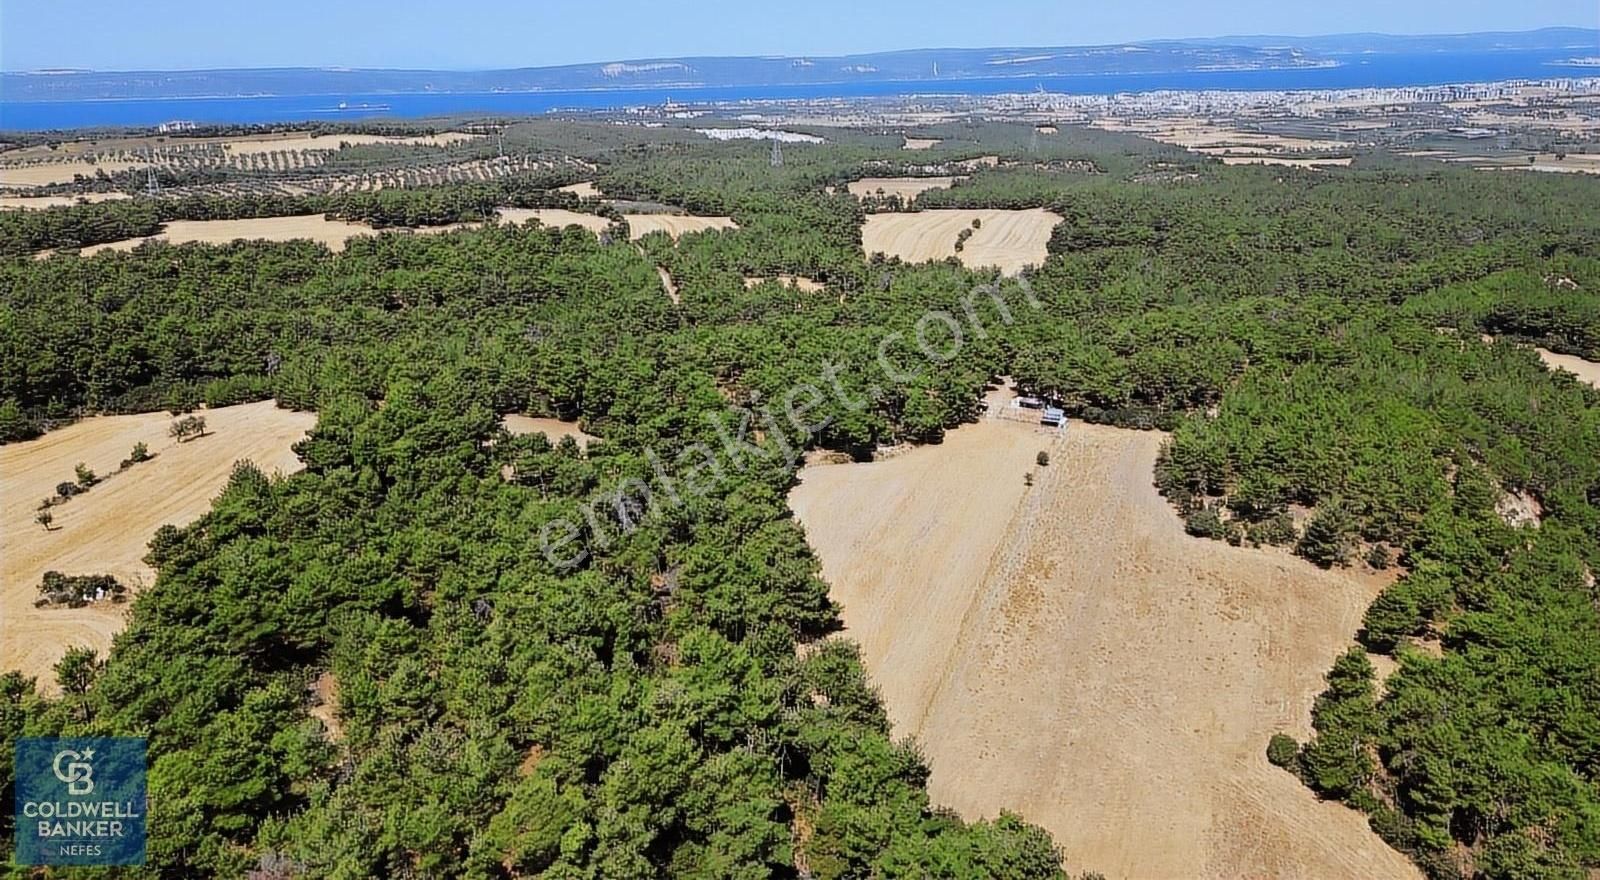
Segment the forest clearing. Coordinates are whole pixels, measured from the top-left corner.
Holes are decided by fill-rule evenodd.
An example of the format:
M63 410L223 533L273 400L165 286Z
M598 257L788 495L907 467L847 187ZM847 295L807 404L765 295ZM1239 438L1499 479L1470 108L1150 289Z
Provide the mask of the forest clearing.
M629 224L631 239L637 240L652 232L661 231L675 239L687 233L737 228L738 226L730 217L714 217L662 214L624 214L624 218Z
M1316 169L1325 166L1348 166L1353 161L1352 157L1310 158L1296 158L1273 155L1225 155L1220 158L1225 165L1275 165Z
M603 194L596 186L593 182L587 181L559 187L557 191L570 192L576 195L580 198L602 198Z
M305 239L323 244L333 251L342 251L350 238L360 235L375 235L378 231L363 224L328 219L324 214L220 220L175 220L167 223L161 232L155 235L93 245L81 249L80 256L88 257L103 251L131 251L147 241L162 241L174 245L190 243L224 244L238 240L287 241Z
M763 283L772 282L788 287L793 287L803 292L817 292L825 289L825 284L803 276L780 274L772 277L746 276L744 280L747 290L756 287Z
M457 223L434 226L375 228L365 224L331 219L323 214L221 220L172 220L156 235L133 238L87 246L81 249L80 256L88 257L103 251L131 251L147 241L159 241L176 245L191 243L224 244L236 241L261 240L279 242L298 240L316 241L335 252L342 251L350 239L359 236L373 236L392 231L436 234L477 227L479 223ZM609 223L604 217L562 209L544 209L503 208L498 211L498 219L504 223L523 223L533 219L556 228L577 225L596 233L603 231ZM37 255L45 258L50 252L44 251Z
M1580 380L1600 388L1600 364L1572 355L1561 354L1542 348L1535 349L1542 360L1551 370L1560 370L1574 375Z
M129 198L127 194L118 192L106 193L81 193L69 195L45 196L0 196L0 210L38 210L53 207L59 207L77 205L80 201L90 203L123 199Z
M1112 877L1416 878L1416 868L1372 833L1361 813L1320 800L1292 775L1267 764L1265 744L1278 730L1304 737L1310 730L1309 710L1330 661L1349 644L1383 579L1320 570L1281 551L1243 549L1188 537L1178 517L1150 483L1161 434L1074 423L1056 445L1025 424L987 421L951 432L944 442L883 462L806 468L790 500L843 610L846 637L857 640L898 735L916 735L931 766L930 796L971 819L1013 809L1050 830L1068 855L1068 870L1091 867ZM1050 466L1035 467L1034 455L1049 447Z
M92 162L81 160L64 161L32 164L0 164L0 187L26 188L45 186L58 183L72 183L76 176L93 177L101 171L111 174L121 171L148 167L149 163L137 161L122 161L116 160Z
M597 234L604 231L610 223L607 219L597 215L557 208L501 208L498 213L499 219L502 223L522 223L532 220L537 220L544 225L559 228L563 228L570 225L577 225Z
M571 436L580 448L586 449L590 444L600 439L582 431L577 421L567 421L545 417L534 417L518 414L509 414L501 418L502 424L512 435L544 434L552 444L557 444L565 437Z
M249 460L267 474L297 470L301 464L289 448L315 424L315 415L276 408L272 400L202 411L207 434L181 442L168 435L174 417L166 412L92 417L28 441L0 445L0 522L4 525L0 561L0 668L21 670L47 687L54 687L53 666L69 646L89 646L104 655L123 623L127 605L102 602L79 608L35 608L41 577L49 569L69 574L111 574L133 591L153 581L153 572L142 562L149 539L162 524L184 525L209 510L214 496L226 484L236 461ZM40 500L52 496L58 483L72 480L78 463L83 463L102 480L87 491L49 509L53 519L49 531L34 522ZM119 472L119 463L142 441L153 457Z
M931 177L870 177L850 182L848 186L849 193L859 198L871 196L884 197L897 196L907 203L923 192L934 189L948 189L958 178L950 176L933 176Z
M907 213L888 213L868 215L862 230L863 247L867 255L882 253L915 263L957 256L970 268L997 266L1007 275L1017 274L1024 266L1044 264L1052 229L1063 220L1059 215L1044 209L1012 210L986 209L941 209ZM972 233L958 252L957 243L965 229Z

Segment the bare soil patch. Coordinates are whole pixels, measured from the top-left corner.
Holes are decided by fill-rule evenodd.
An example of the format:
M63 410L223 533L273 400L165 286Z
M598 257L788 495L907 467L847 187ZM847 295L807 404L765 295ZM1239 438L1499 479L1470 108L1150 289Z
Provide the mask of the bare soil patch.
M898 196L903 200L909 202L925 191L936 189L948 189L957 178L949 176L932 177L866 178L851 182L848 186L848 191L856 197L877 196L881 197Z
M185 525L207 511L238 460L250 460L267 473L296 471L302 466L289 448L315 424L315 415L284 410L269 401L204 411L208 434L181 444L167 435L172 416L164 412L91 418L30 441L0 446L0 653L0 670L19 669L49 690L56 686L52 667L68 647L82 645L104 652L123 625L126 605L98 604L78 609L33 607L42 574L50 569L69 574L111 574L134 590L153 581L153 573L142 561L150 538L162 524ZM51 508L55 526L48 532L33 521L39 501L53 494L56 484L73 478L74 466L82 461L104 479L84 494ZM155 457L116 474L120 461L142 440Z
M987 421L952 432L945 442L882 462L806 468L790 500L842 608L848 637L858 640L897 733L917 736L930 763L932 799L973 818L1012 809L1050 829L1067 854L1068 868L1136 878L1417 878L1416 868L1372 833L1359 812L1319 800L1293 776L1266 763L1264 748L1274 731L1306 737L1311 704L1335 655L1348 646L1382 580L1320 570L1285 554L1192 539L1150 482L1162 435L1073 423L1042 469L1033 460L1048 440L1027 424Z
M1225 165L1275 165L1308 168L1316 168L1330 166L1349 166L1353 161L1352 157L1316 158L1297 158L1274 155L1225 155L1220 158Z
M580 226L598 234L607 228L609 222L605 217L562 209L539 209L503 208L498 211L500 221L507 223L525 223L531 220L538 220L542 225L560 228L572 225Z
M104 160L92 163L80 160L69 161L21 165L0 165L0 186L11 187L30 187L61 183L70 183L79 175L90 178L95 177L100 170L109 175L125 170L146 167L147 163L127 161Z
M597 442L600 438L582 432L577 421L567 421L544 417L533 417L517 414L509 414L502 417L502 425L513 435L543 433L552 444L559 443L563 437L572 436L580 448L586 449L592 442Z
M1560 354L1538 347L1537 352L1548 368L1555 370L1560 370L1573 374L1580 380L1600 388L1600 363L1591 361L1571 355Z
M319 214L298 216L201 221L177 220L165 225L162 232L152 236L99 244L83 248L80 252L85 257L104 251L131 251L146 241L158 240L176 244L195 242L211 244L224 244L237 240L288 241L298 239L307 239L321 243L334 251L341 251L349 238L359 235L374 235L377 231L365 225L331 220Z
M942 139L916 138L905 136L904 139L903 149L916 151L932 149L942 143Z
M1042 265L1048 256L1047 247L1052 229L1062 221L1062 217L1043 209L1013 210L977 209L941 209L909 213L885 213L869 215L863 227L863 246L867 254L882 253L912 262L939 260L958 255L954 245L963 230L974 229L958 256L969 267L997 266L1006 274L1016 274L1027 264ZM974 219L980 222L979 228L972 229Z
M767 282L775 282L784 286L793 287L803 292L817 292L826 288L824 284L807 277L794 275L781 274L770 277L746 276L744 280L747 289L755 287Z
M585 181L579 183L563 186L558 188L559 190L574 193L580 198L603 198L603 193L591 182Z
M738 228L736 223L730 217L709 217L667 214L625 214L624 217L629 225L631 239L636 240L654 231L664 231L675 239L686 233Z
M81 201L90 203L123 199L129 198L124 192L107 192L105 193L88 193L54 196L0 196L0 210L32 210L75 205Z

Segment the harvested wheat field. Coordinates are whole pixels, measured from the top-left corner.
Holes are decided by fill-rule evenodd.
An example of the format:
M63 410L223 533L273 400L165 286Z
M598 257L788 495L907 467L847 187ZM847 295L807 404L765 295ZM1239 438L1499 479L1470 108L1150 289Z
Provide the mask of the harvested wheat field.
M887 213L868 215L862 230L864 251L869 255L879 252L911 262L938 261L957 254L955 246L961 231L972 228L974 219L982 222L966 242L959 257L969 267L998 266L1005 274L1016 274L1026 265L1042 265L1048 257L1047 246L1053 228L1062 221L1062 217L1043 209L1013 210L981 209L941 209L909 213Z
M304 133L292 133L276 136L234 139L220 139L223 149L228 153L242 155L254 153L289 152L305 150L338 151L342 145L355 146L380 144L400 145L444 146L477 139L482 136L458 132L446 132L440 134L421 136L386 136L348 133L315 135Z
M208 434L181 444L167 436L172 417L165 412L91 418L25 442L0 447L0 670L20 669L51 690L55 685L52 667L69 646L87 645L104 653L123 624L126 605L105 603L77 609L33 607L43 572L56 569L67 574L111 574L134 590L154 578L142 561L149 539L161 524L187 524L208 510L214 496L225 484L236 461L249 459L267 473L296 471L301 465L289 448L315 424L315 415L284 410L269 401L204 411ZM56 484L73 479L75 465L82 461L103 479L84 494L51 508L55 523L49 532L33 522L39 501L54 494ZM118 474L119 462L142 440L155 457Z
M177 220L166 224L161 232L153 236L112 242L85 247L80 252L82 256L90 256L104 250L131 251L146 241L159 240L174 244L197 242L211 244L224 244L237 240L287 241L306 238L323 244L333 251L342 251L349 238L359 235L375 235L376 231L367 225L331 220L319 214L282 217L195 221Z
M540 417L533 417L517 414L509 414L502 417L501 424L513 435L543 433L552 444L559 443L563 437L572 436L581 449L601 439L585 433L579 428L579 422Z
M591 182L587 181L560 187L557 190L574 193L580 198L603 198L603 193Z
M1548 368L1567 372L1573 374L1580 380L1600 388L1600 363L1587 360L1576 356L1560 354L1538 347L1537 352Z
M631 239L636 240L652 232L663 231L675 239L686 233L738 228L737 224L729 217L710 217L664 214L624 214L624 218L629 224Z
M773 282L786 287L793 287L803 292L816 292L825 289L825 284L806 277L794 275L781 274L772 277L746 276L744 280L746 289L754 288L764 283Z
M1349 574L1323 571L1285 554L1193 539L1150 482L1161 435L1074 423L1064 435L1010 422L987 421L952 432L944 442L882 462L805 468L790 500L843 610L847 636L861 643L867 669L882 692L896 734L917 736L931 767L931 798L971 818L1012 810L1052 831L1072 871L1095 870L1114 878L1417 878L1414 866L1370 831L1362 814L1318 799L1293 776L1266 763L1265 746L1274 731L1307 736L1310 706L1335 655L1351 644L1363 612L1382 584ZM1033 456L1049 448L1053 463L1038 469ZM1038 473L1035 487L1022 484L1028 471Z
M1313 169L1326 166L1349 166L1353 161L1352 157L1318 158L1299 158L1271 155L1225 155L1220 158L1225 165L1275 165L1308 168Z
M72 183L77 175L89 178L96 177L101 170L108 175L127 170L146 167L147 163L126 161L103 160L96 162L78 161L48 162L33 164L0 164L0 186L17 187L41 186L58 183Z
M910 202L923 192L935 189L949 189L957 178L948 176L932 177L867 178L851 182L848 186L848 192L857 197L876 196L881 197L898 196L904 201Z
M53 207L73 206L82 202L94 203L128 198L127 194L119 192L106 192L104 193L88 193L52 196L0 196L0 210L35 210Z
M562 209L539 209L503 208L498 211L500 221L506 223L525 223L531 220L537 220L545 226L560 228L572 225L576 225L597 233L603 232L609 224L608 219L592 214L588 214Z
M939 145L942 141L941 139L919 138L915 138L908 136L904 136L903 149L916 151L929 150Z

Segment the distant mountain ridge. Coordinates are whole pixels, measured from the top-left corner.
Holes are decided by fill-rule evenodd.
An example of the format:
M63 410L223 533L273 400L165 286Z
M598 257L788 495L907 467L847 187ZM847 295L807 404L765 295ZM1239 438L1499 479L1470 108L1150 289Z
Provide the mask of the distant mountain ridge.
M1151 41L1097 46L915 49L839 56L732 56L651 58L557 66L478 71L318 68L281 68L174 71L41 71L0 73L0 90L7 102L97 100L234 96L358 95L565 91L643 88L701 88L725 86L791 86L838 83L909 82L1111 74L1283 69L1338 66L1354 55L1457 52L1539 51L1590 54L1600 52L1600 29L1547 28L1534 31L1412 36L1349 34L1312 37L1250 36Z

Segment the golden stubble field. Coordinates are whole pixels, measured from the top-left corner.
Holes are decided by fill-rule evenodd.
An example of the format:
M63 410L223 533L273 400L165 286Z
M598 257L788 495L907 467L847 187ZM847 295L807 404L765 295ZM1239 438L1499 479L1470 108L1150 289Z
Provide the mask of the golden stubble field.
M1069 871L1095 870L1114 878L1417 878L1413 865L1371 833L1362 814L1317 798L1291 775L1268 764L1263 751L1274 731L1307 736L1310 707L1335 656L1349 644L1381 582L1344 572L1325 572L1282 552L1239 548L1187 537L1179 519L1151 485L1152 467L1163 436L1074 423L1059 444L1027 424L987 421L951 432L945 442L877 463L807 467L790 500L843 610L847 637L857 640L898 735L916 736L930 764L932 800L973 818L1011 809L1048 828L1065 850ZM1037 469L1033 456L1048 447L1053 462ZM1024 487L1023 473L1037 471L1036 486Z
M962 230L971 228L974 220L981 221L959 255L963 264L975 268L995 265L1007 274L1016 274L1026 265L1042 265L1048 257L1047 246L1053 228L1062 221L1062 217L1043 209L1013 210L981 209L939 209L908 213L881 213L867 216L862 230L863 246L866 254L881 253L911 262L938 260L957 255L955 244Z
M637 240L652 232L659 231L665 232L675 239L687 233L739 228L737 224L729 217L679 215L668 214L624 214L624 219L628 222L631 240Z
M898 196L905 202L912 201L923 192L935 189L948 189L958 178L951 176L935 176L931 177L871 177L853 181L847 185L848 191L856 197L877 196L885 197Z
M323 244L334 252L343 251L350 239L359 236L374 236L386 232L435 234L477 227L478 223L458 223L429 227L378 229L363 224L329 219L324 214L275 217L195 221L177 220L167 223L157 235L92 245L81 249L80 256L88 257L103 251L132 251L146 241L161 241L173 244L197 243L226 244L235 241L262 240L280 242L295 240L310 240ZM524 223L535 219L545 225L559 227L577 225L596 233L603 231L609 223L604 217L561 209L535 209L503 208L497 212L502 223ZM47 251L39 253L41 257L50 255Z
M181 444L167 436L172 417L165 412L90 418L30 441L0 446L0 645L0 670L20 669L51 691L56 686L52 667L69 646L89 646L104 654L124 622L127 604L101 603L81 609L33 607L42 574L50 569L69 574L111 574L134 589L153 581L153 573L142 562L150 538L162 524L184 525L207 511L238 460L251 460L266 473L295 471L302 465L289 448L315 424L315 415L279 409L270 401L203 411L209 434ZM78 462L84 462L104 480L84 494L50 509L56 522L48 532L34 522L37 506L60 482L72 480ZM142 440L155 457L116 474L118 463Z

